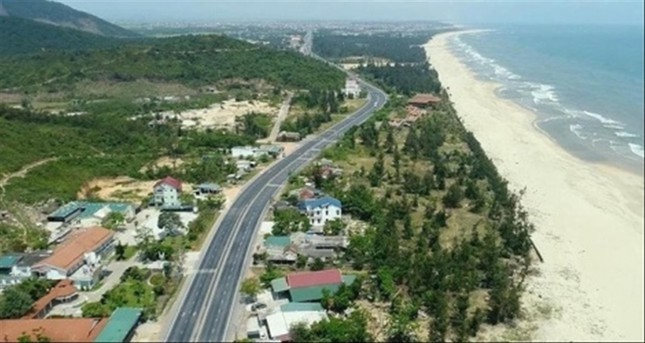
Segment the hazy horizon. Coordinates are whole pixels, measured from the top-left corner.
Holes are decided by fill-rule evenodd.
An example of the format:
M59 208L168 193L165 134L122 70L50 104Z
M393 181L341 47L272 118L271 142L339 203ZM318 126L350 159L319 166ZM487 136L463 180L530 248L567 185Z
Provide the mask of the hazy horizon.
M614 2L608 1L548 1L544 2L524 1L497 1L493 2L473 1L388 1L313 1L309 0L289 1L250 1L236 2L213 0L175 2L171 1L145 0L132 1L124 0L58 0L72 7L113 21L150 23L164 21L190 22L225 21L307 20L322 21L406 21L432 20L464 25L517 23L536 24L622 24L643 26L643 1Z

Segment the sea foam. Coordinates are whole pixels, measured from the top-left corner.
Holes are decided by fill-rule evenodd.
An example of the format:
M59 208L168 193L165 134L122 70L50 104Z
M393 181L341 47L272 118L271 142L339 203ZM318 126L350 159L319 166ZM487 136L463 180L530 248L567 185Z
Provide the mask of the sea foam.
M640 137L636 134L630 133L631 132L621 131L617 131L613 133L618 137L632 138L633 137Z
M589 137L586 135L582 132L583 128L583 126L579 124L570 124L569 127L570 131L576 135L579 138L583 140L585 140Z
M629 143L630 150L641 158L645 158L644 149L642 145L635 144L631 143Z

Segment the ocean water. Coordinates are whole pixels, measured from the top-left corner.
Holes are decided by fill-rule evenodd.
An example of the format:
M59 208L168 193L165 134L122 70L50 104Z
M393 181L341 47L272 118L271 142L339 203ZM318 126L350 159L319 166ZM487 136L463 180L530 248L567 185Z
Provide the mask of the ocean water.
M514 26L488 27L491 31L464 34L454 37L450 44L452 51L481 79L500 83L499 95L534 111L537 115L536 126L569 151L583 159L617 165L643 174L644 144L644 116L645 112L644 87L644 36L642 27L616 26Z

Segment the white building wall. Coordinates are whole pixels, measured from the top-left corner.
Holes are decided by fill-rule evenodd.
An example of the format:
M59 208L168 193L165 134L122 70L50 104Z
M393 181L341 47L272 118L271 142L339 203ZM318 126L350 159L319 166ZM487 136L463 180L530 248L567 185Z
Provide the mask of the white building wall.
M174 207L175 206L180 206L181 204L179 199L179 195L176 189L170 186L165 184L161 184L154 189L154 200L156 204L161 205Z
M330 205L330 206L307 209L307 213L309 217L310 223L314 226L324 226L326 222L334 219L341 218L342 214L342 209L336 206Z

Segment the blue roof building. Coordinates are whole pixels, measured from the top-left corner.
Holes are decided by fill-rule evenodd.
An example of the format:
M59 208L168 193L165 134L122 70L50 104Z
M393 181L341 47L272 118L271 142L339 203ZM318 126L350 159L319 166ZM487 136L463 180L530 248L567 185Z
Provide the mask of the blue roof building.
M324 196L324 197L300 201L299 206L300 211L307 215L311 224L315 231L321 231L327 221L338 219L342 217L342 204L340 200L329 196Z

